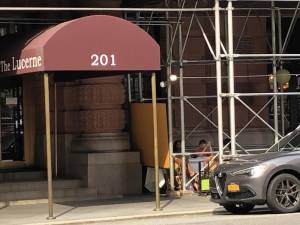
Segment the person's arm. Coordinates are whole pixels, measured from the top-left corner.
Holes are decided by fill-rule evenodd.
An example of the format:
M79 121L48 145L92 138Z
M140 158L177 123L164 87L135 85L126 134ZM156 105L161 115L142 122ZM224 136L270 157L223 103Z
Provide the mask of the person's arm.
M213 152L212 149L211 144L209 141L205 147L205 148L204 152L208 153L203 155L205 156L211 156Z
M211 144L211 142L208 142L207 147L207 151L211 153L213 152Z

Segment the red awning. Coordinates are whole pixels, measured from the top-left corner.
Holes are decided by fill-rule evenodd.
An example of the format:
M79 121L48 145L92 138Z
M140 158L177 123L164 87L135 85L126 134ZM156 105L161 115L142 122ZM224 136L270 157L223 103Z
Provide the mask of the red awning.
M123 19L117 17L101 15L95 15L81 18L62 23L39 33L20 40L20 35L18 35L16 40L7 37L5 41L0 39L0 75L12 75L46 71L120 71L124 72L143 71L155 71L160 70L160 47L151 36L139 27Z

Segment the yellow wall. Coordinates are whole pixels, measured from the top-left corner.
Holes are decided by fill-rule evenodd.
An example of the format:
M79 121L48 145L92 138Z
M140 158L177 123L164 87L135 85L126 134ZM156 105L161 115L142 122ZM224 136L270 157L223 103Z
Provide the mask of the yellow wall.
M146 166L154 167L154 161L153 138L153 127L152 104L150 103L131 103L131 129L133 148L141 152L142 163ZM158 103L157 106L158 128L158 142L159 160L159 164L161 168L169 168L169 162L168 139L167 120L166 109L166 105L162 103Z

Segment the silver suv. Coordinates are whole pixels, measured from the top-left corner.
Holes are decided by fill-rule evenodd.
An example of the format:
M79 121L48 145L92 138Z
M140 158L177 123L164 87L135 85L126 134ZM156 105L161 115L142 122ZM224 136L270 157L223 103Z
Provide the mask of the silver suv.
M228 211L234 213L245 213L253 209L255 205L267 204L271 210L280 213L288 213L300 210L300 124L294 131L288 134L277 143L272 146L265 154L238 156L219 166L210 178L211 194L211 200L223 206Z

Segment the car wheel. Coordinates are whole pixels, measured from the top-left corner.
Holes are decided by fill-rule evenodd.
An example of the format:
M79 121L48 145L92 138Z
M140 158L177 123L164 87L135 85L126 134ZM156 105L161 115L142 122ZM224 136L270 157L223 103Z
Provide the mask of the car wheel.
M276 212L281 213L289 213L298 211L300 207L300 181L294 176L290 174L281 174L272 179L272 180L269 185L267 192L267 203L270 209Z
M237 203L235 204L224 204L223 207L229 212L236 214L242 214L246 213L250 211L254 208L255 204L245 203Z

